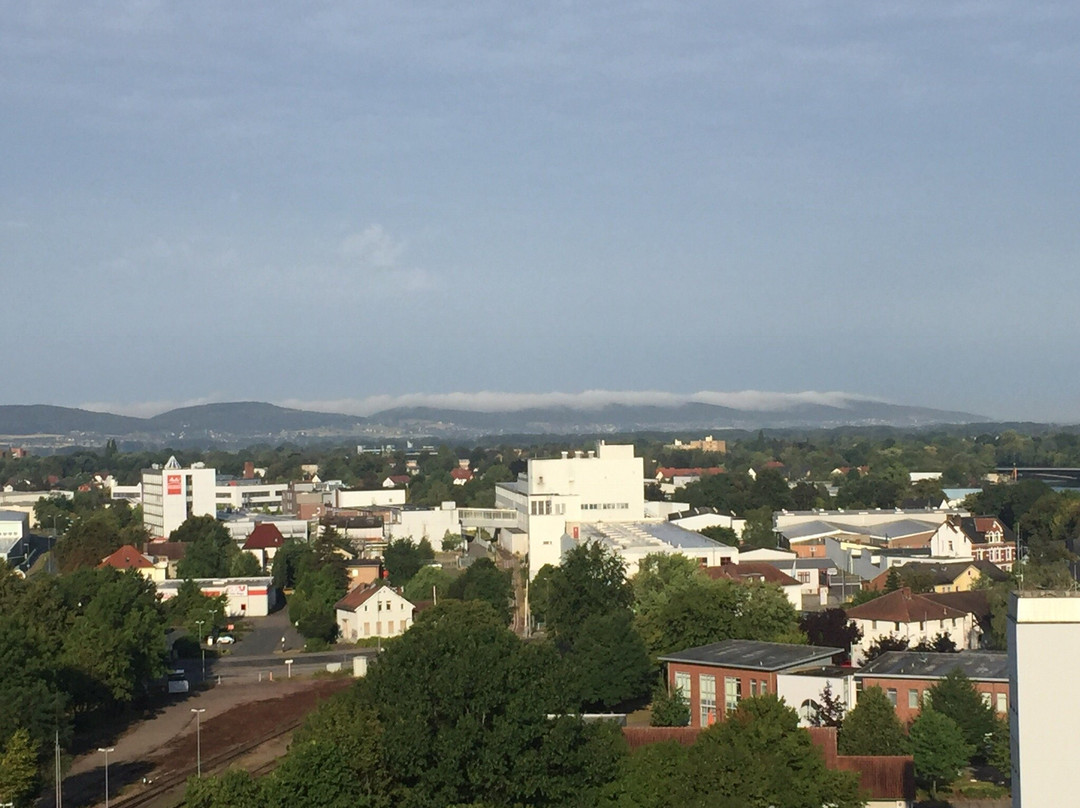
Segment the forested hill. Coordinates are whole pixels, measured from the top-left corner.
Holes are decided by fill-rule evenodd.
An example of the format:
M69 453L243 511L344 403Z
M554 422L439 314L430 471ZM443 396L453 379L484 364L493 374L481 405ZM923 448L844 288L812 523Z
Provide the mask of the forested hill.
M827 428L843 426L888 426L909 428L941 424L985 422L985 418L974 414L851 399L838 406L805 403L782 409L738 409L697 402L668 406L636 406L611 404L595 408L548 407L486 412L415 407L385 410L368 417L285 408L262 402L215 403L174 409L147 419L47 405L0 405L0 439L19 442L32 436L54 436L57 442L102 443L111 437L151 445L207 443L234 444L281 440L368 439L430 436L438 439L465 440L494 435L614 434L653 431L702 431L732 429Z

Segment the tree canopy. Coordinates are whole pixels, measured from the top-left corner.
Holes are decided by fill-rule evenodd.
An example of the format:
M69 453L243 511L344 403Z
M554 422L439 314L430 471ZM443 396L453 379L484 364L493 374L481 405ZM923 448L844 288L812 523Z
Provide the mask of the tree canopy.
M838 752L845 755L894 755L905 754L907 742L905 734L894 707L880 687L867 687L859 696L855 707L848 712L842 723L838 741Z

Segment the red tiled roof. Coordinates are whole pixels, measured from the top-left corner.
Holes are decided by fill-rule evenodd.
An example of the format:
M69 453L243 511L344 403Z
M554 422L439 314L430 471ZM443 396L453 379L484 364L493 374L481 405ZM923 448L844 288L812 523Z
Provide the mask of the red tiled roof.
M147 569L153 567L153 563L141 553L133 545L124 545L102 561L99 567L113 567L120 570L135 569Z
M474 475L472 471L468 469L456 468L451 470L450 474L452 478L457 479L472 480Z
M713 579L725 578L742 581L762 581L783 586L802 586L799 581L768 562L743 561L738 564L733 564L704 568L704 573Z
M387 478L396 485L406 484L411 481L410 475L392 475Z
M381 583L377 582L366 586L359 586L350 591L335 604L335 609L354 611L374 595L382 588L387 588L399 595L401 594L396 590Z
M905 587L847 610L848 617L854 619L880 620L890 622L912 623L927 620L938 620L950 618L962 618L966 613L958 609L943 605L921 595L912 593L910 588Z
M243 549L247 550L258 549L280 548L284 543L284 538L277 526L271 523L261 522L256 526L243 545Z

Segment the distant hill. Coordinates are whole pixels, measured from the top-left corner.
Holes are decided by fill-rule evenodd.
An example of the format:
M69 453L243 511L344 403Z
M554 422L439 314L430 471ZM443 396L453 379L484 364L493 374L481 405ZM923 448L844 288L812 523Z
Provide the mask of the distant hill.
M881 426L908 427L985 422L983 417L974 414L851 399L842 406L803 403L781 409L740 409L696 402L667 406L609 404L594 408L551 407L489 412L419 407L390 409L366 417L285 408L262 402L215 403L175 409L147 419L44 405L0 405L0 436L9 441L37 436L41 445L95 444L113 438L153 445L240 445L261 442L429 437L460 441L494 435L557 435L779 428L826 428L842 426Z

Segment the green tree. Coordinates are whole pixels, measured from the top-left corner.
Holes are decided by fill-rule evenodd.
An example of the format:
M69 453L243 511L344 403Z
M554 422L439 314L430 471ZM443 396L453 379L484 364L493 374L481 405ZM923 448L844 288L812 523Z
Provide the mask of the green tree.
M448 593L450 597L462 600L482 600L490 604L502 617L507 624L510 619L514 594L510 570L499 570L490 559L482 558L472 563L464 572L449 584Z
M308 544L295 540L287 540L275 555L272 566L272 575L273 585L281 590L294 588L301 570L312 563L313 554Z
M839 735L838 750L842 755L894 755L905 754L907 741L894 707L880 687L868 687L861 692L855 706L844 718Z
M633 602L633 590L626 578L625 565L619 556L596 542L576 546L567 552L561 565L550 574L550 593L545 606L545 622L549 632L558 640L571 642L583 623L591 616L629 608Z
M669 688L665 679L662 675L659 681L653 690L650 717L650 726L679 727L688 725L691 717L688 703L686 699L678 688Z
M770 808L775 805L790 808L820 808L823 804L842 808L855 808L864 804L860 797L857 776L852 773L829 770L807 732L799 727L797 714L772 695L741 700L738 708L723 721L704 731L686 754L685 763L675 769L677 776L668 781L668 804L690 807L725 806L744 808Z
M212 517L206 516L194 516L189 518L170 534L170 541L184 541L187 545L185 556L177 565L177 573L179 577L197 579L228 577L234 561L241 552L232 538L225 526Z
M995 718L995 725L987 754L987 761L999 774L999 779L1006 782L1011 779L1011 761L1010 726L1008 716Z
M965 742L963 730L953 720L930 707L922 710L911 725L909 736L911 753L914 757L915 772L917 782L931 791L932 796L936 799L938 786L951 784L958 776L962 768L967 764L973 749Z
M122 546L119 529L113 517L106 513L95 513L87 517L75 520L68 529L65 536L57 544L54 551L61 573L67 573L82 567L96 568L103 559Z
M592 806L600 787L613 778L624 747L619 729L612 724L587 724L565 713L569 703L559 686L558 662L550 645L524 643L504 627L500 616L484 601L448 601L422 613L412 629L387 646L378 663L359 684L363 702L375 712L383 729L381 746L386 755L387 769L395 776L401 808L464 804L552 806Z
M188 808L263 808L268 802L268 786L273 781L255 779L249 772L238 769L231 769L218 776L190 777L187 782L184 797L184 805Z
M928 690L929 699L935 711L953 720L963 733L964 739L974 753L984 753L995 728L995 717L992 706L985 702L973 682L958 668L949 673Z
M451 575L441 567L425 566L414 575L403 588L403 596L414 604L423 601L430 601L434 599L433 590L438 598L446 597L452 580Z
M263 571L257 558L249 552L242 551L234 555L229 564L228 573L230 577L236 577L240 578L261 576Z
M389 583L394 586L404 586L430 560L434 558L433 552L425 559L421 545L412 543L411 539L393 539L389 541L383 555L384 564L389 576Z
M848 618L845 610L841 608L831 608L820 611L803 613L799 621L799 628L806 634L808 643L812 645L844 648L849 657L851 648L862 638L862 631L854 622Z
M643 641L633 626L633 615L627 608L590 616L582 623L565 653L565 668L568 672L569 687L586 711L606 710L643 696L647 693L652 667Z
M34 798L40 789L39 772L37 761L37 746L32 740L28 731L20 728L11 735L1 749L0 760L0 804L7 803L11 804L16 808L28 808L34 804Z

